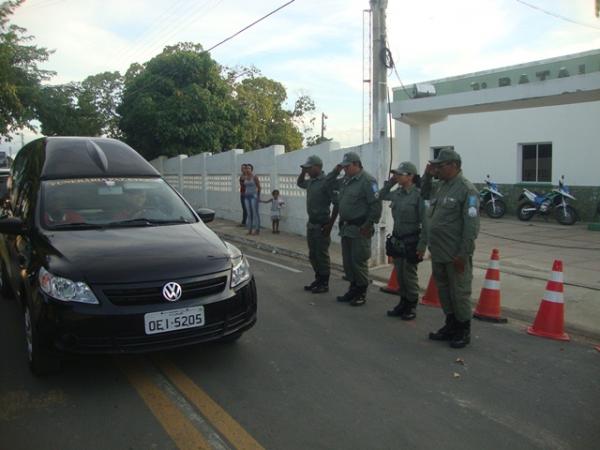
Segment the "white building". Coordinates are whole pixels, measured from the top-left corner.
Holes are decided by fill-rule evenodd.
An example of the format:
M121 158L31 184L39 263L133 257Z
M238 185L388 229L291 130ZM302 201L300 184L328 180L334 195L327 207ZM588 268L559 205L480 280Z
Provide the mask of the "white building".
M597 202L600 190L600 50L592 51L417 84L406 90L395 88L392 111L395 122L396 147L394 161L411 160L423 169L427 160L432 158L440 146L451 146L462 155L464 173L473 183L482 182L487 173L509 193L512 205L523 186L544 190L557 183L560 176L564 174L567 184L571 185L578 199L578 208L584 220L592 217L584 211Z

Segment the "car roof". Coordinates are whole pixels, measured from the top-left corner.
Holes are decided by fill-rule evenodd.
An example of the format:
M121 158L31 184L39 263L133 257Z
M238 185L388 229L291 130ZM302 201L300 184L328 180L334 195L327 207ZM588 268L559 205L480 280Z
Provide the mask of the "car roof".
M43 180L72 178L107 177L160 177L160 173L155 168L130 146L116 139L91 137L46 137L44 164L40 176Z

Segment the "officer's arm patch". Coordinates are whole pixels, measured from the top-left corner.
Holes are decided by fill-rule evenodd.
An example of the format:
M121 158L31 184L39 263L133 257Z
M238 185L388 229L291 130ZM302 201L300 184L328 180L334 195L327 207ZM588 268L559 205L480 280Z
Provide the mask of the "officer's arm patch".
M377 194L378 192L378 186L376 181L374 179L371 183L371 187L374 194Z
M473 217L471 218L477 217L478 213L477 204L477 196L471 194L468 198L468 210L467 212L469 217Z

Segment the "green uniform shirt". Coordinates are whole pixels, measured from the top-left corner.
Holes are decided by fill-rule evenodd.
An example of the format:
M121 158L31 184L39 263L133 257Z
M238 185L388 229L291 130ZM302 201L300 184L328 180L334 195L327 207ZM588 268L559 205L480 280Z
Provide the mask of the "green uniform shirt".
M407 189L401 187L391 192L393 185L388 179L385 183L379 194L379 199L391 201L392 216L394 221L393 234L397 236L402 236L416 233L420 231L419 241L417 247L417 251L424 252L427 244L427 233L428 231L426 210L424 201L421 196L420 190L416 186L412 185Z
M339 191L337 203L339 208L340 232L340 236L356 238L360 237L359 228L364 227L370 227L379 221L381 214L381 203L378 198L378 189L377 180L364 170L362 170L354 176L350 177L344 177L339 185ZM335 189L337 182L337 175L339 174L332 170L326 177L328 185Z
M439 181L436 192L432 194L432 181L430 176L424 176L422 193L425 198L431 196L430 204L428 212L429 226L428 240L433 262L451 262L455 256L465 257L472 256L475 248L475 243L479 230L479 198L477 188L460 173L449 181Z
M307 210L309 222L315 224L324 224L328 222L330 218L330 206L333 202L333 186L327 183L326 176L322 173L314 179L311 178L302 180L296 184L301 188L307 190Z

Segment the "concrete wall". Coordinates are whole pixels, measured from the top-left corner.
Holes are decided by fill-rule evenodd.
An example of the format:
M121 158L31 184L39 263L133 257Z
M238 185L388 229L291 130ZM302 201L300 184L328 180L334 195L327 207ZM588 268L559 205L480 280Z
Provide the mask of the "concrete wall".
M296 182L300 169L300 164L304 163L309 155L317 154L323 161L324 171L328 172L342 160L344 152L355 151L360 155L366 170L374 175L378 157L373 153L371 144L341 149L337 142L326 142L319 145L286 153L283 146L277 145L262 149L245 152L239 148L213 155L206 153L188 157L184 155L168 159L163 156L149 162L165 177L165 179L187 199L194 208L207 207L215 210L217 217L241 222L242 213L240 201L239 187L240 165L247 162L254 166L254 172L260 179L262 191L261 198L265 200L270 198L272 189L278 189L286 203L280 224L280 230L304 235L307 218L305 190L298 188ZM260 208L261 226L270 228L269 205L261 204ZM391 220L387 210L381 225L385 231L385 220ZM332 232L332 239L339 240L336 232ZM389 151L384 157L389 158Z

